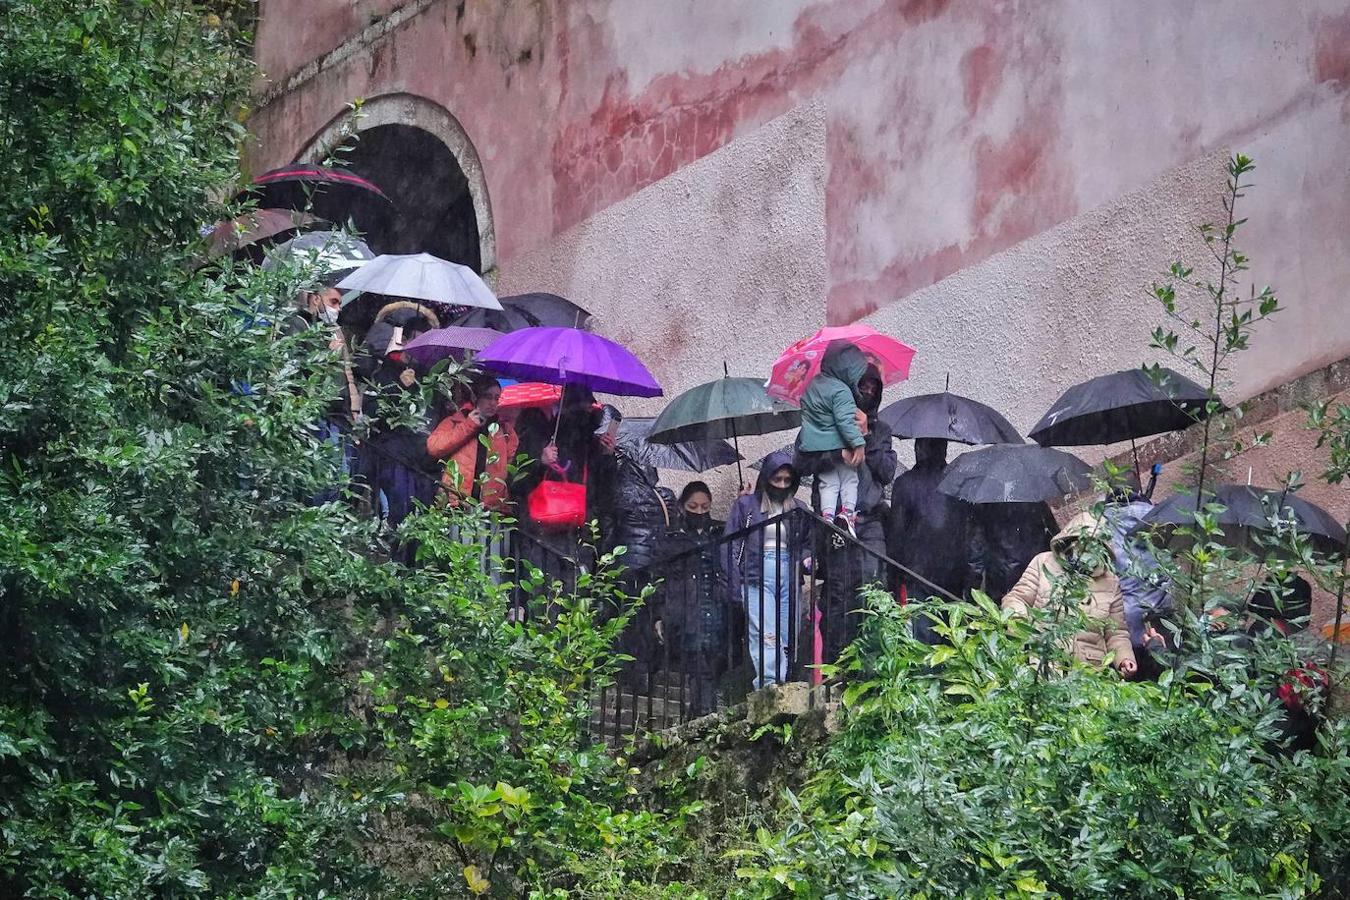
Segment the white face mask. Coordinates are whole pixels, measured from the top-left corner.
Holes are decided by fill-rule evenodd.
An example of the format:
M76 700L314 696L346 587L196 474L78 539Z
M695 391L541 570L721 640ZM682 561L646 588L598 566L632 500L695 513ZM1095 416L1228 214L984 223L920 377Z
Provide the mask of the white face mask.
M333 325L337 324L339 310L324 304L319 309L318 315L321 321L329 325Z

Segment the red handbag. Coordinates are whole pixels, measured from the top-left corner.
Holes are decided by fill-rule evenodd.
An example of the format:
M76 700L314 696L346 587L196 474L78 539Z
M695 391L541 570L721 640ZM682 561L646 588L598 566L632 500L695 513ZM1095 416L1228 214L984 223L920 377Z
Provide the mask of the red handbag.
M527 497L527 507L530 518L540 527L550 530L565 530L581 527L586 521L586 494L585 473L581 482L571 482L564 480L550 480L547 470L544 479ZM560 474L556 469L550 467L550 471Z

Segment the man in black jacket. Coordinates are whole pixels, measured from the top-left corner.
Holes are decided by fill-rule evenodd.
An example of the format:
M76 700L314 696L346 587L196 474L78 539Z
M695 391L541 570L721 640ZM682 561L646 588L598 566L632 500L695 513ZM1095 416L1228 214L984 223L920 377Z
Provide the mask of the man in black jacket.
M856 532L861 548L839 537L832 541L826 561L827 578L821 627L825 663L835 662L841 650L856 637L857 616L850 614L860 606L859 589L865 585L884 582L880 556L887 551L886 525L889 513L885 500L885 488L895 476L898 465L891 428L877 416L882 394L882 381L877 367L869 366L858 385L859 407L867 417L863 463L859 468Z
M902 572L898 578L909 602L924 600L935 594L932 585L955 597L963 597L967 587L971 530L969 506L939 491L938 486L945 472L947 440L920 438L915 440L915 467L897 477L893 485L888 545L891 557L921 578ZM916 620L916 634L922 641L937 643L931 621L921 615Z

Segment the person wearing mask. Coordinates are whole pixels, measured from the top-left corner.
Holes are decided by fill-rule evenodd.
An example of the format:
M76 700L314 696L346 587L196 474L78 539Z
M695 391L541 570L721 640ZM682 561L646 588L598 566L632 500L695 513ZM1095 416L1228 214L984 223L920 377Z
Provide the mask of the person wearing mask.
M859 486L859 469L864 460L866 417L858 406L858 387L868 365L861 350L846 341L833 341L826 349L819 370L808 385L801 401L801 428L797 443L802 468L817 475L821 515L852 532L856 529Z
M574 585L578 567L590 568L594 563L588 523L594 522L599 530L597 546L605 546L605 537L612 532L616 462L614 430L601 426L605 415L589 389L575 385L565 386L556 413L550 414L540 410L525 410L518 420L518 455L523 458L511 482L511 495L519 524L519 554L551 579L560 579L566 588ZM547 478L585 484L586 528L555 530L532 520L529 510L529 495Z
M295 336L313 330L321 330L328 338L328 349L340 355L341 369L334 379L332 399L315 428L316 437L337 449L340 479L347 479L355 471L357 448L351 433L353 428L362 418L362 393L355 376L351 357L343 330L336 322L341 306L341 293L331 285L335 278L331 276L308 289L300 291L297 298L297 308L283 328L286 336ZM339 487L335 486L317 494L310 503L317 506L337 499L340 494Z
M788 649L792 639L792 611L797 595L798 572L805 558L808 531L799 517L790 516L723 543L722 558L732 602L744 605L748 620L748 648L755 671L754 689L788 679ZM764 458L755 492L737 497L724 530L727 537L806 507L796 496L801 480L790 452L777 451Z
M914 444L915 466L899 475L893 483L887 544L890 557L908 569L897 574L905 601L920 601L935 595L934 586L954 597L963 597L967 588L970 536L970 506L937 490L946 468L947 440L919 437ZM933 620L921 614L915 618L916 636L928 643L937 643Z
M1312 586L1302 576L1292 575L1283 579L1272 577L1267 584L1255 592L1248 604L1250 619L1246 633L1253 647L1262 642L1286 644L1293 650L1295 665L1286 671L1275 686L1274 699L1282 706L1278 723L1277 750L1287 755L1315 748L1317 731L1325 719L1326 706L1330 698L1331 683L1322 652L1326 645L1307 627L1312 610Z
M675 524L662 539L657 566L664 580L653 599L658 664L681 674L690 684L685 698L687 717L696 718L716 710L718 690L736 655L731 638L735 624L730 615L725 574L719 562L717 542L726 525L711 516L712 493L703 481L690 482L680 494Z
M515 458L518 438L512 425L497 416L501 387L495 378L479 373L470 380L468 398L460 408L443 419L427 438L427 453L435 460L451 460L442 478L447 504L456 507L465 499L476 500L491 513L506 514L510 508L507 486L508 466Z
M887 530L890 511L885 499L886 488L896 476L898 465L891 427L878 417L883 385L879 370L869 365L858 386L859 408L866 417L864 460L858 471L859 482L856 527L857 538L862 548L849 544L835 534L824 566L831 575L825 580L824 605L822 619L823 661L830 664L857 635L857 616L850 614L860 607L859 591L863 586L882 582L884 574L881 557L887 554Z
M1065 649L1078 661L1092 667L1104 667L1109 654L1121 675L1128 678L1136 675L1137 665L1124 617L1124 604L1119 581L1114 571L1109 532L1103 522L1090 513L1083 513L1072 519L1052 540L1051 549L1034 557L1019 580L1002 601L1003 608L1020 617L1029 617L1032 609L1048 609L1058 612L1064 605L1080 610L1084 617L1084 627L1070 638Z
M397 527L418 504L429 505L434 499L437 486L436 462L427 455L427 430L425 424L415 425L396 421L407 397L417 390L418 374L412 359L404 357L403 346L415 336L438 325L435 315L427 307L407 301L399 301L387 305L380 310L365 337L365 354L357 361L366 383L362 404L372 424L363 449L362 467L370 481L379 508L390 525Z

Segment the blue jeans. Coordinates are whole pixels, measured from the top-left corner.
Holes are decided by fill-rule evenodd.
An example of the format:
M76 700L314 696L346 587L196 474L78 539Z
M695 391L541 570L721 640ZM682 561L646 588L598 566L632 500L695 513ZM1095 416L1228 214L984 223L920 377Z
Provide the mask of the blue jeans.
M753 687L757 690L765 685L786 681L788 676L788 661L786 648L790 640L790 597L792 581L795 576L790 556L787 551L769 551L763 553L762 575L760 584L747 583L746 598L750 657L756 673Z

